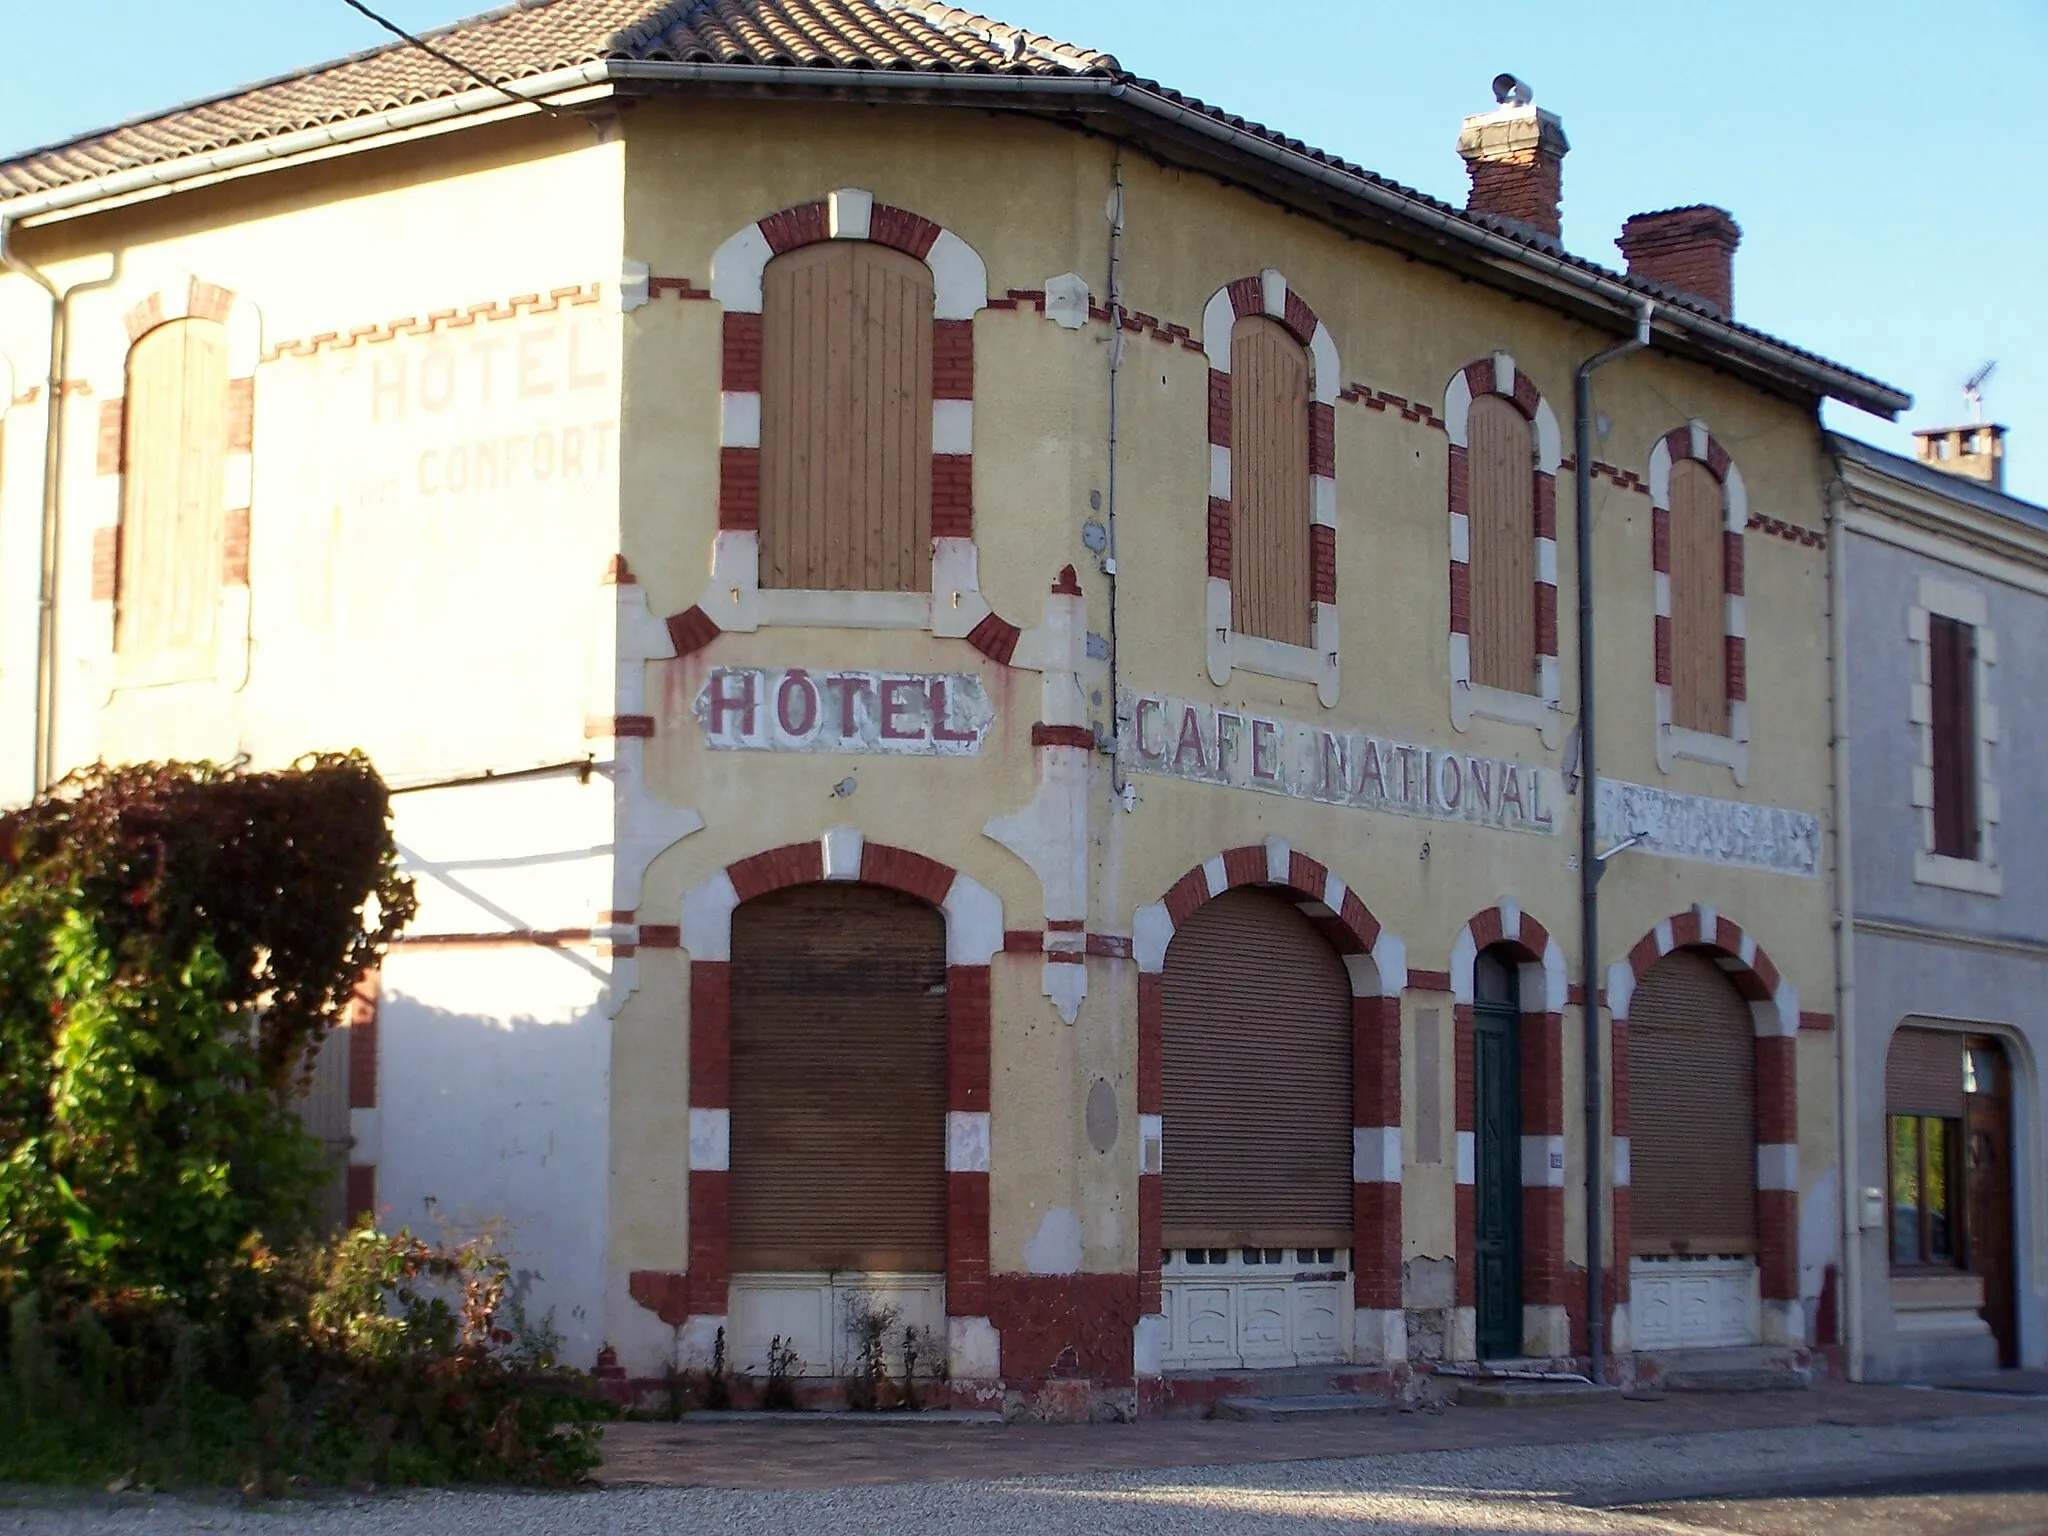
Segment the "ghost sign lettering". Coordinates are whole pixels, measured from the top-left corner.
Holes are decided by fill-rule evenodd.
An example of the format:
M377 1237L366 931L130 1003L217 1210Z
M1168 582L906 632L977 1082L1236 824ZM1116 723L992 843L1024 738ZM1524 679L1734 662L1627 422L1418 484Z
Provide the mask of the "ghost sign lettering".
M1595 822L1601 841L1611 845L1633 838L1636 847L1647 854L1817 878L1821 828L1816 815L1778 807L1685 794L1604 778L1600 782Z
M980 679L972 674L916 674L822 668L721 668L712 671L692 708L712 749L855 754L977 756L995 713Z
M1536 765L1401 741L1364 731L1342 730L1154 694L1126 693L1120 701L1119 739L1126 770L1281 795L1335 805L1547 835L1554 832L1563 789L1556 771Z

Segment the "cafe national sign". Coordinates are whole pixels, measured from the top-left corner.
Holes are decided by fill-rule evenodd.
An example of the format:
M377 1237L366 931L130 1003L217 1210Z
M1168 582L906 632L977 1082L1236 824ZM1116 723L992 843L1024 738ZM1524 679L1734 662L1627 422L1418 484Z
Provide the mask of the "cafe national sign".
M1335 728L1155 694L1127 691L1119 698L1119 743L1126 771L1287 796L1328 804L1542 835L1554 834L1564 792L1557 771L1543 766L1407 741L1366 731Z

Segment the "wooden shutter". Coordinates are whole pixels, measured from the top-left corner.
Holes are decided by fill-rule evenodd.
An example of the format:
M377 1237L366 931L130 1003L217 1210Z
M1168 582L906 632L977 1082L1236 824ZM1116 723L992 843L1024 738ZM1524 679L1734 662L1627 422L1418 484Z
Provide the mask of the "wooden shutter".
M1681 728L1717 734L1728 731L1725 593L1725 518L1723 486L1702 462L1682 459L1673 465L1670 480L1670 567L1673 723Z
M1676 951L1659 960L1638 985L1630 1011L1627 1042L1631 1184L1631 1248L1634 1253L1748 1254L1756 1248L1755 1045L1753 1023L1746 1005L1714 962L1695 952Z
M123 651L152 652L212 644L221 583L228 384L225 332L216 322L189 319L167 323L147 333L130 351L125 428L125 468L116 644Z
M1238 320L1231 339L1231 489L1234 523L1232 542L1232 628L1238 632L1305 647L1312 642L1311 517L1308 356L1305 350L1277 321L1255 316Z
M905 894L872 887L833 884L797 887L748 902L734 912L732 940L729 1234L733 1270L877 1270L931 1272L944 1269L946 1221L946 936L941 912Z
M1978 819L1976 805L1975 628L1956 619L1930 615L1928 635L1931 693L1934 853L1973 861L1978 855Z
M1960 1120L1964 1112L1963 1037L1953 1033L1904 1027L1894 1033L1887 1056L1885 1108L1888 1114L1926 1115Z
M893 591L930 590L933 278L923 262L893 249L861 241L834 240L800 248L770 261L764 275L759 584L769 588Z
M1470 578L1471 678L1476 685L1526 693L1536 692L1534 516L1534 444L1529 422L1511 402L1497 395L1485 394L1473 399L1468 418L1468 527Z
M1199 909L1175 932L1163 974L1163 1240L1166 1246L1348 1246L1352 1240L1352 1008L1348 975L1338 955L1289 900L1262 890L1229 891Z

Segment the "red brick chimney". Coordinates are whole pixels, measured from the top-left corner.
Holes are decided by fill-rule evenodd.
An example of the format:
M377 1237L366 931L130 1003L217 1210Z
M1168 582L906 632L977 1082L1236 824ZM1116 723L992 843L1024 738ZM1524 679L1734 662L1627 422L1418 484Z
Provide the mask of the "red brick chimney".
M1528 85L1505 73L1492 82L1498 105L1493 111L1464 118L1458 141L1459 154L1466 160L1472 181L1467 210L1509 220L1556 240L1561 238L1561 161L1570 148L1557 115L1534 107Z
M1631 276L1647 278L1709 302L1724 319L1732 319L1732 258L1741 238L1740 228L1726 211L1709 205L1695 205L1635 215L1627 220L1617 244L1625 256Z

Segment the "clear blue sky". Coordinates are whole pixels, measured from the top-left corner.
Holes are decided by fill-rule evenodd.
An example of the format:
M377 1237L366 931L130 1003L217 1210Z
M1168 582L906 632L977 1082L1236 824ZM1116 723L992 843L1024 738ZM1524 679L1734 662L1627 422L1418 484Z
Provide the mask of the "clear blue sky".
M1456 6L1397 0L989 0L1003 19L1115 53L1127 67L1460 204L1466 180L1453 146L1460 116L1490 106L1489 78L1507 69L1534 83L1539 103L1561 114L1573 147L1565 167L1565 238L1575 252L1618 265L1611 241L1628 213L1701 200L1729 207L1746 233L1735 270L1740 318L1911 391L1917 406L1899 427L1831 404L1827 419L1840 429L1910 453L1909 427L1962 420L1961 380L1987 358L2000 363L1987 391L1988 415L2009 425L2008 489L2048 503L2048 177L2039 148L2048 133L2048 4L2041 0L1739 0L1702 4L1464 0ZM380 42L380 32L337 0L95 0L88 8L42 0L0 0L0 46L9 77L0 93L0 151L39 144ZM464 0L385 0L386 15L417 29L456 18Z

